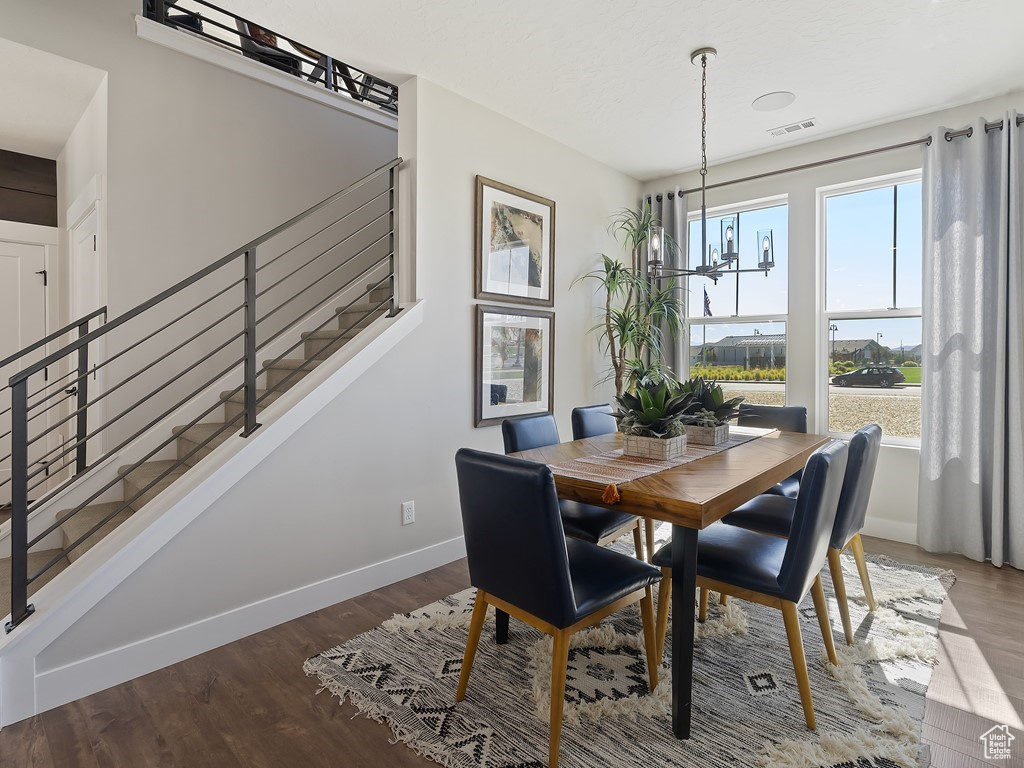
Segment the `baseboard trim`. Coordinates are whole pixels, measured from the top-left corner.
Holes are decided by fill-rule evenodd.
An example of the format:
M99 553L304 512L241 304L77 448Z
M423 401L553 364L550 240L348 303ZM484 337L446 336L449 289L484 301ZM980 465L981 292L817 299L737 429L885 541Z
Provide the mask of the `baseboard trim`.
M917 524L913 523L896 521L879 518L867 517L862 532L866 535L898 542L913 544L917 544Z
M36 712L40 713L90 694L127 681L315 611L444 565L465 556L465 540L460 536L269 597L115 649L52 669L38 672L36 676Z

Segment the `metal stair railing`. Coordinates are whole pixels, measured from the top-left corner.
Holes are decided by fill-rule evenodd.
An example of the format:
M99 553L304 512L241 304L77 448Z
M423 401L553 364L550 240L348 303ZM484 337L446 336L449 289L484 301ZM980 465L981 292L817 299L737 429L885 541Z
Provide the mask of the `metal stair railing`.
M77 328L78 337L16 372L0 393L10 390L10 428L0 439L9 439L10 479L11 512L11 618L5 629L10 632L34 612L28 601L28 587L100 529L193 459L229 429L249 438L259 427L257 411L307 369L307 359L270 386L269 370L306 342L303 337L260 367L256 357L300 323L339 299L345 303L311 330L316 333L338 318L338 330L329 332L342 340L379 315L398 315L397 207L400 158L396 159L128 311L90 331L89 322L106 313L106 308L85 316L2 362L0 368L35 352ZM178 458L128 498L128 494L93 526L30 574L28 552L88 505L101 502L105 494L144 463L154 460L182 435L241 392L243 408L187 452L178 449ZM213 384L241 368L238 384L101 487L30 539L30 515L187 404L191 409ZM72 478L54 488L50 478L69 469ZM111 384L89 392L101 373ZM44 439L61 436L58 446L47 451ZM50 370L68 371L55 381L47 381ZM177 363L178 358L199 348L204 353ZM99 353L104 345L117 351L108 355ZM106 407L119 407L117 414L107 414Z

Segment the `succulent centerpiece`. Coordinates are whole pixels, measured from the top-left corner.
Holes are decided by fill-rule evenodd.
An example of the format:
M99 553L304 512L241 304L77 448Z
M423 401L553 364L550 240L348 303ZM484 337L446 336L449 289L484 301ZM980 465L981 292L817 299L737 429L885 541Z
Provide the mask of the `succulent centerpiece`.
M634 393L624 392L616 398L619 409L614 415L624 436L624 455L668 461L685 453L687 438L685 426L690 419L689 412L695 402L692 394L681 390L678 384L663 380L638 383Z
M719 445L729 440L729 421L737 417L743 397L726 399L722 387L714 380L710 381L698 376L689 379L680 385L680 392L689 395L691 399L684 428L688 440L694 444L707 445Z

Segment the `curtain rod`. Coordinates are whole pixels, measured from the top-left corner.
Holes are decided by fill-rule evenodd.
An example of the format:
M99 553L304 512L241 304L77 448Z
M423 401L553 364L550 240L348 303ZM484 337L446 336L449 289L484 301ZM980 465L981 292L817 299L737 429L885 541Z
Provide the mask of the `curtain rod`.
M919 145L931 145L932 136L863 151L807 163L707 185L706 189L709 190L818 167L844 161ZM948 142L957 137L973 135L973 126L955 131L947 131L943 136ZM1005 122L1001 120L984 124L986 133L1003 128ZM701 191L700 187L666 193L671 200L676 194L683 195ZM662 193L645 195L649 201L653 196L660 202ZM1024 114L1017 116L1016 121L1017 126L1024 124Z

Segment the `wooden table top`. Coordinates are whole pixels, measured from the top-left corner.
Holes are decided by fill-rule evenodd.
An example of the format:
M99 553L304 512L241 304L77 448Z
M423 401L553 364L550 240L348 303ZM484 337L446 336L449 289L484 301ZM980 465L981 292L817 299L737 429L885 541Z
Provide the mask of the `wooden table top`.
M811 454L830 439L826 436L791 432L772 432L756 439L706 457L618 486L620 499L615 508L663 521L699 529L706 528L739 506L802 468ZM621 448L623 435L615 433L540 448L513 454L521 458L552 465ZM607 507L601 500L605 485L555 474L555 483L560 497Z

